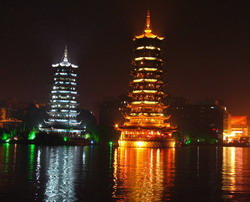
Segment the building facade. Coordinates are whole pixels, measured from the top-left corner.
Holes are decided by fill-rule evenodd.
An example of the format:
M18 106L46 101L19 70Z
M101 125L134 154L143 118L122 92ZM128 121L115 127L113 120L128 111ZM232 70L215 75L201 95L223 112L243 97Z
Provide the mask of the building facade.
M228 130L225 130L223 136L224 143L237 143L250 142L250 138L248 134L248 117L246 116L239 116L231 115L231 113L228 117Z
M170 119L171 123L177 127L182 142L187 144L192 143L217 143L222 142L223 138L223 133L226 127L228 121L227 118L227 112L224 106L219 103L218 101L214 100L213 101L209 100L197 103L198 104L187 104L183 98L174 98L176 99L170 98L172 99L167 100L169 105L168 112L172 114Z

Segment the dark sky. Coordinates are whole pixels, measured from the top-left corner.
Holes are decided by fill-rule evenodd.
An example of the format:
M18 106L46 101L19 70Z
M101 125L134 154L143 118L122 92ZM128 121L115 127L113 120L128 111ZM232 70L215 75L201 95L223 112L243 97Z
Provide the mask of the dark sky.
M25 101L47 102L49 98L48 94L51 88L52 74L51 64L59 62L62 58L64 46L68 44L70 58L72 62L79 65L79 86L81 108L96 110L96 106L104 99L114 97L127 92L128 86L130 63L132 56L132 39L134 35L141 34L144 28L146 12L150 8L152 25L154 32L166 37L163 43L164 54L168 85L166 91L175 96L183 96L191 103L208 98L222 100L229 110L235 115L246 114L250 116L250 0L222 0L218 1L208 0L152 0L148 1L122 0L83 0L79 1L73 0L11 1L1 1L0 8L0 99L14 98Z

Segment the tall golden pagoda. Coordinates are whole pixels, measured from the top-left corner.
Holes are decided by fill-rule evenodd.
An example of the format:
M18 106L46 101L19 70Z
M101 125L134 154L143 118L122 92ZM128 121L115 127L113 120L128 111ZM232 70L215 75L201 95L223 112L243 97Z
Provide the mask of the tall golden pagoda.
M132 147L175 147L175 141L171 138L173 129L171 128L169 123L165 122L171 117L165 115L164 110L168 107L163 104L163 99L166 95L163 91L164 83L162 78L164 73L162 68L163 62L161 55L161 50L160 46L161 42L164 38L153 34L150 22L150 11L147 12L146 27L143 34L135 37L134 39L134 53L135 57L132 62L133 70L131 71L132 79L130 83L131 89L129 95L131 97L131 101L127 106L129 112L125 116L126 122L122 125L116 125L116 128L122 132L118 142L119 146Z

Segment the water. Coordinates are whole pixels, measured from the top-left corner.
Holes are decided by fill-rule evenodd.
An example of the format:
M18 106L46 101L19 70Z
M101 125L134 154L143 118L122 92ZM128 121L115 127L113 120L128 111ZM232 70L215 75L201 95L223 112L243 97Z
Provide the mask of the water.
M110 201L114 200L125 201L161 201L165 200L186 201L250 201L250 148L220 147L190 147L162 149L125 148L99 147L88 146L84 147L74 146L42 146L30 145L0 144L0 201Z

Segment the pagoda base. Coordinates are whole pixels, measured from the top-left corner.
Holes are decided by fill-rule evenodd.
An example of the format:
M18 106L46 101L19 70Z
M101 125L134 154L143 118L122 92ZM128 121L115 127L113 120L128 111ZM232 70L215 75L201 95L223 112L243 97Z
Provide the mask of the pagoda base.
M124 147L145 148L166 148L175 147L175 143L174 139L170 138L169 139L159 140L119 140L118 143L119 147Z
M54 134L59 134L64 136L67 135L81 134L84 131L81 129L74 129L58 128L53 128L47 127L49 128L39 128L40 131Z

